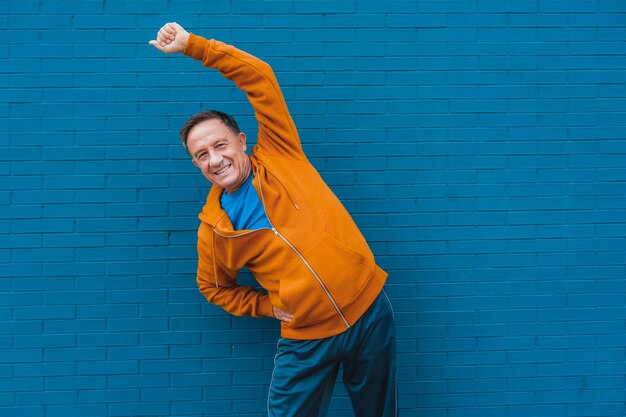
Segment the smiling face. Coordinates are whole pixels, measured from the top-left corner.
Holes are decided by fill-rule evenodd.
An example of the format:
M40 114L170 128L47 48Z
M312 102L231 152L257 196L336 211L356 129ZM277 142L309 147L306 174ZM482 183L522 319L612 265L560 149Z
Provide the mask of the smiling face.
M198 167L206 178L212 183L224 188L229 194L235 191L246 181L251 169L251 163L249 157L246 153L246 137L244 133L236 134L225 126L220 119L210 119L199 123L190 130L187 137L187 149L192 158L193 164Z

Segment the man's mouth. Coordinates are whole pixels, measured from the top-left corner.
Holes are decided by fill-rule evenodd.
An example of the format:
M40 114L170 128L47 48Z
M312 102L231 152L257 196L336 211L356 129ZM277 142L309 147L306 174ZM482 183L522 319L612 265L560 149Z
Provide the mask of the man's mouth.
M221 168L217 171L214 172L214 175L220 175L230 168L231 166L230 164Z

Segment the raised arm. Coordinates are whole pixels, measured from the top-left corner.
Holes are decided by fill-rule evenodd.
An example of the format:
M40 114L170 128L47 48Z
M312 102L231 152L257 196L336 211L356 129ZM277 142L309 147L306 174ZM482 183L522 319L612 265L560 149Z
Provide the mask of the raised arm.
M237 87L244 91L255 111L255 116L259 125L259 139L257 145L257 152L275 154L295 159L304 158L304 156L296 127L290 115L278 83L272 69L268 64L253 56L230 45L214 40L208 40L202 37L189 33L176 23L167 23L159 32L156 40L150 41L151 45L165 53L176 53L181 52L195 59L202 61L203 65L209 67L217 69L222 75L235 83Z
M287 323L292 319L291 314L272 305L267 294L249 286L241 286L236 283L237 271L227 270L218 264L213 255L212 242L213 234L203 222L198 233L198 260L197 281L200 291L210 303L214 304L235 315L250 315L254 317L274 317ZM257 119L265 122L259 130L259 145L263 142L265 152L280 149L285 153L298 154L300 147L295 128L293 126L294 138L276 132L288 131L292 128L281 125L287 122L294 125L287 113L288 122L281 118L276 124L261 111L257 110L256 101L261 100L262 104L257 105L264 109L264 94L262 86L245 90L257 113ZM210 42L219 43L191 35L176 23L168 23L160 29L155 40L148 42L157 49L168 54L183 52L187 46L197 54L204 50L199 44L204 45L207 53L198 58L209 56ZM239 59L225 57L220 70L236 78L243 72L245 78L254 78L245 74L257 73L248 69L243 71L238 68L248 68L249 64L242 63ZM240 51L235 50L239 54L251 57L255 62L264 63ZM220 61L219 53L211 59ZM275 103L274 95L268 93L272 98L268 101ZM277 91L284 106L280 90ZM241 85L248 85L247 81L243 80ZM195 37L196 43L192 43Z

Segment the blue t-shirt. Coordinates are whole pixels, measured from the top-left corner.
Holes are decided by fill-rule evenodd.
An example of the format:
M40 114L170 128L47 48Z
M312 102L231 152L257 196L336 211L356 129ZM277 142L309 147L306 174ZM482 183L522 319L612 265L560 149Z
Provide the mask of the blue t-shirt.
M229 194L223 192L220 198L220 202L222 207L226 212L235 230L252 230L272 227L270 223L258 194L252 183L253 177L251 172L246 181L239 189L234 192Z

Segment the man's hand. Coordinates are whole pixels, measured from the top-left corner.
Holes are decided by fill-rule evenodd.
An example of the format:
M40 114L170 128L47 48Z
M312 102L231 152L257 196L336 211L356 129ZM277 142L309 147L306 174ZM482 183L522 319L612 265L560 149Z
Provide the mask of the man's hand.
M292 314L286 311L281 309L274 306L272 306L273 310L273 313L275 318L285 322L289 323L293 317Z
M190 34L181 26L174 22L170 23L167 23L157 32L156 40L152 40L148 43L164 53L171 54L181 52L183 51L187 43Z

